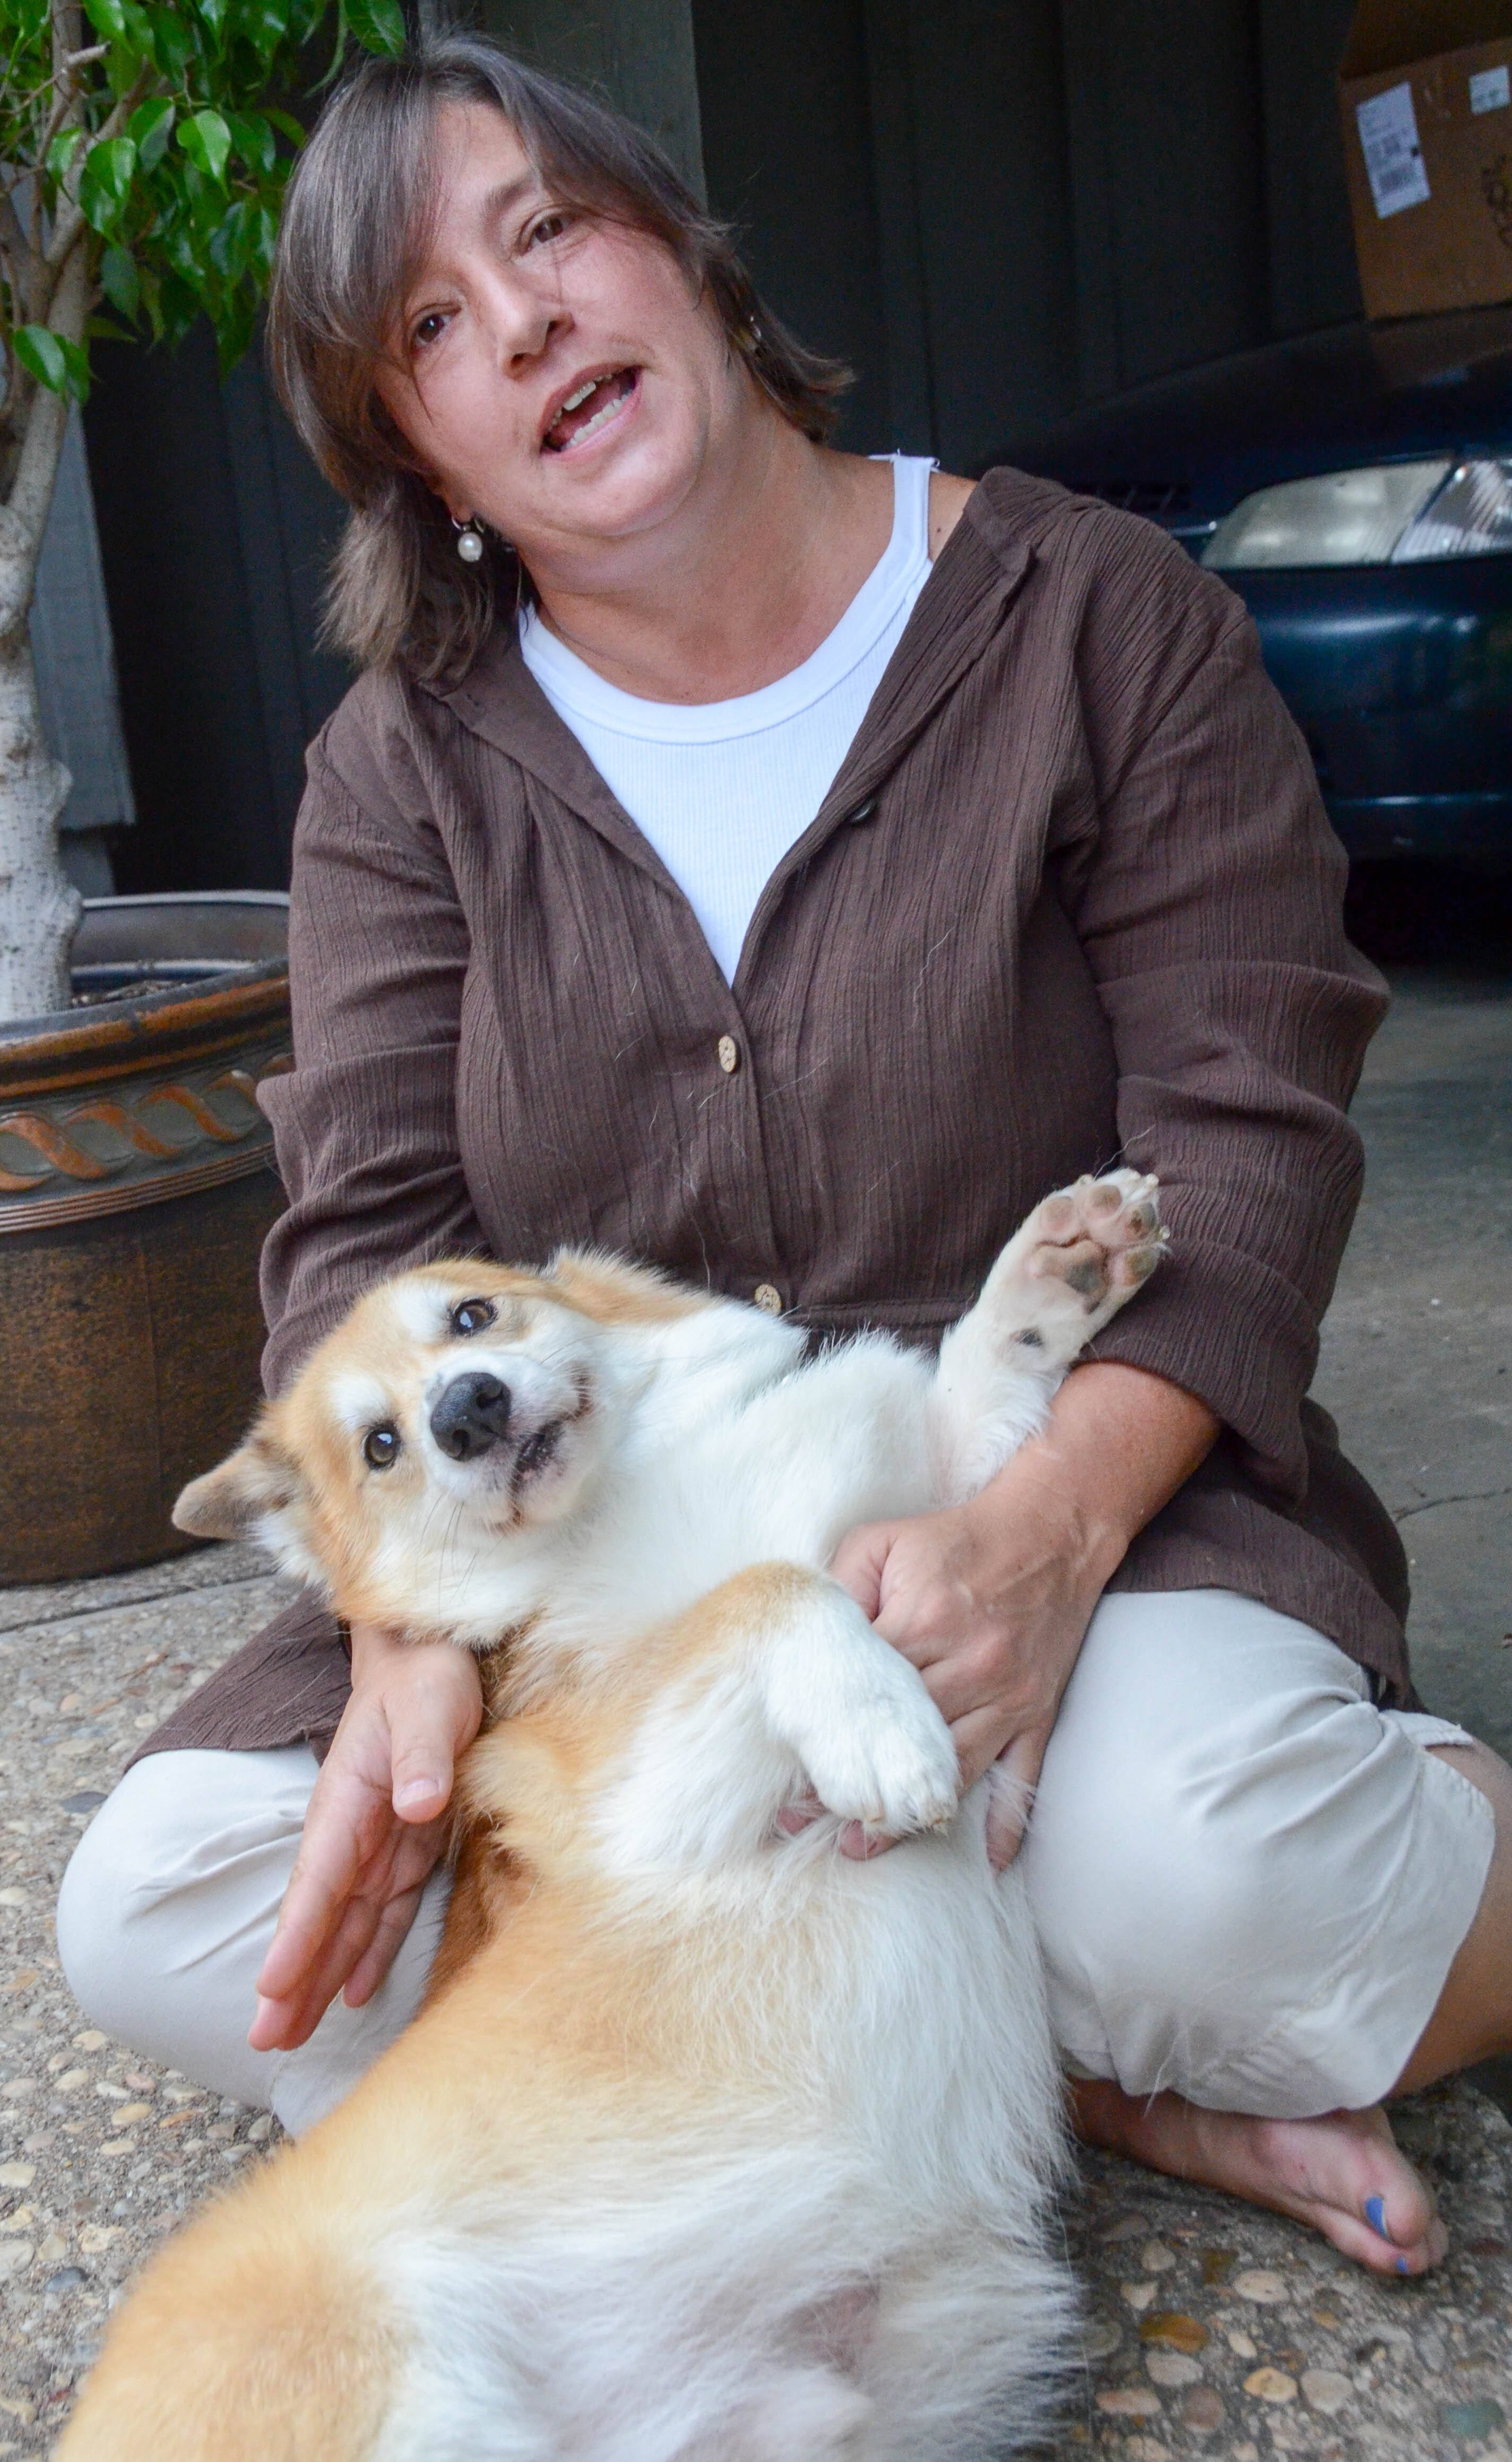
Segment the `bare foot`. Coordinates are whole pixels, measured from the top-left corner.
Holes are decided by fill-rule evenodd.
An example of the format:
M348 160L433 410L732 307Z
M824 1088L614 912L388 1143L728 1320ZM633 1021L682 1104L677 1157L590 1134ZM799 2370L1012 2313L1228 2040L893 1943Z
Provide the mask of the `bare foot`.
M1074 2126L1084 2141L1119 2152L1160 2171L1220 2190L1307 2223L1348 2257L1381 2274L1420 2275L1439 2260L1448 2237L1425 2184L1395 2145L1386 2114L1379 2106L1290 2122L1207 2111L1168 2091L1144 2102L1103 2081L1076 2081L1071 2088Z

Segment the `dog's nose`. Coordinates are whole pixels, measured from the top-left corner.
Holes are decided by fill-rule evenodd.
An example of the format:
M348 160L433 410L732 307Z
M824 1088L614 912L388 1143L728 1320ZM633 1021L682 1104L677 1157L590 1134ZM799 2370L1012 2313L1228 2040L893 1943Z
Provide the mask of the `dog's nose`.
M511 1406L510 1390L496 1377L484 1371L459 1374L446 1385L432 1410L429 1428L439 1447L454 1460L466 1461L483 1454L507 1433Z

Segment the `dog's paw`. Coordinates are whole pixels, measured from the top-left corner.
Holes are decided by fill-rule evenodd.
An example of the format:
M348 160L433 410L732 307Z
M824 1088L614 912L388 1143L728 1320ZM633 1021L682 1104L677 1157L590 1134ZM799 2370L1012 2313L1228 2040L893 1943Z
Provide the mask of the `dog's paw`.
M910 1695L852 1705L850 1717L820 1743L810 1742L806 1759L814 1792L828 1810L876 1833L896 1837L944 1825L956 1811L961 1784L959 1762L948 1727L921 1686Z
M1119 1171L1099 1178L1086 1177L1042 1200L1005 1248L993 1270L980 1304L997 1342L1014 1344L1050 1370L1063 1369L1153 1273L1168 1242L1159 1219L1156 1183L1153 1176Z
M1113 1293L1131 1294L1155 1270L1168 1240L1159 1219L1156 1177L1120 1170L1102 1178L1085 1177L1044 1200L1029 1217L1018 1237L1026 1248L1025 1268L1031 1278L1056 1278L1077 1296L1090 1315Z

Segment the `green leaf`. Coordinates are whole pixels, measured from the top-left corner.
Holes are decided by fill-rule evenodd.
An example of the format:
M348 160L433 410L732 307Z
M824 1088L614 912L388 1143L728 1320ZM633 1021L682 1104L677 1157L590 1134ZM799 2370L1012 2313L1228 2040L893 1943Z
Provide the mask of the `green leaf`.
M238 281L247 269L251 233L251 205L246 198L238 200L223 217L208 240L207 252L211 263L227 282L233 284Z
M164 334L164 321L160 296L160 283L158 275L150 267L143 267L140 271L142 304L155 340L162 341Z
M181 124L178 133L179 145L192 163L217 184L223 183L231 144L230 133L226 120L218 111L205 109L198 112Z
M98 339L116 342L129 342L138 338L131 330L109 318L97 314L90 317L86 324L86 336L90 339Z
M198 181L198 193L193 194L188 220L193 242L200 253L203 271L210 240L222 223L227 209L226 191L204 181Z
M61 132L51 141L46 158L46 170L49 177L59 184L65 179L78 146L83 140L83 130L72 128Z
M286 0L242 0L239 30L263 62L268 62L289 35L289 9Z
M185 221L177 220L163 231L162 242L162 250L176 277L198 295L206 279L196 242L196 235Z
M346 0L346 17L351 32L365 49L383 55L400 56L405 48L405 31L399 0Z
M140 305L140 282L134 258L122 248L109 248L103 252L99 271L100 285L108 300L128 320L135 320Z
M158 7L146 13L151 51L162 75L177 85L184 82L197 47L189 21L182 11L174 8Z
M17 329L12 337L12 350L21 366L48 390L63 396L67 390L67 362L60 339L44 326L28 325Z
M220 373L224 378L246 353L255 335L257 308L255 299L243 286L230 295L212 317L216 337Z
M163 276L160 287L159 297L162 337L172 342L180 340L192 328L200 313L200 301L193 289L175 274L169 273Z
M175 107L171 100L164 97L155 97L141 104L131 116L127 123L127 132L137 146L140 167L145 172L151 172L162 160L170 140L175 119Z
M237 157L252 170L268 171L272 169L276 156L275 133L266 118L227 111L226 118Z
M79 184L79 203L87 220L97 231L107 235L118 222L128 197L137 163L137 148L131 138L123 137L95 144L87 157Z
M296 152L302 149L306 141L306 131L294 117L281 108L268 108L265 117L277 130L283 134Z
M64 355L67 371L67 390L73 399L82 406L88 400L90 389L90 366L88 353L80 344L62 338L60 346Z
M108 41L124 42L129 39L126 14L120 0L85 0L86 12L97 35Z
M274 213L265 205L258 208L253 227L251 252L251 268L265 288L271 274L277 242L278 221Z
M29 325L18 329L11 338L15 357L46 389L63 398L84 402L89 395L89 364L87 352L77 343L59 336L44 326Z

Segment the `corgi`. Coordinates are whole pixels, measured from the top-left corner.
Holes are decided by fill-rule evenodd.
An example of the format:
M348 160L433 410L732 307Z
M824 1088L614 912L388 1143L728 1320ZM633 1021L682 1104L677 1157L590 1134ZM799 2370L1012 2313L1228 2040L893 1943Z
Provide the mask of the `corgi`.
M333 2114L203 2212L158 2256L119 2311L57 2451L60 2462L960 2462L1011 2452L1042 2433L1064 2368L1075 2300L1047 2234L1064 2153L1060 2085L1023 1886L988 1865L986 1781L961 1797L954 1743L920 1677L823 1568L851 1526L969 1499L1040 1425L1066 1370L1158 1262L1163 1243L1154 1180L1124 1171L1048 1198L1010 1242L935 1361L869 1333L809 1356L798 1328L595 1253L563 1253L542 1273L464 1261L419 1266L367 1291L231 1458L185 1489L174 1518L200 1536L253 1535L344 1614L489 1655L490 1717L458 1774L469 1851L430 1997L416 2020ZM903 1842L875 1861L836 1851L847 1822Z

